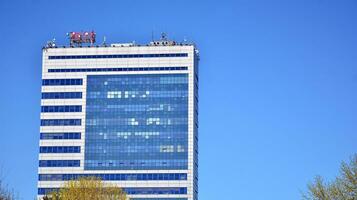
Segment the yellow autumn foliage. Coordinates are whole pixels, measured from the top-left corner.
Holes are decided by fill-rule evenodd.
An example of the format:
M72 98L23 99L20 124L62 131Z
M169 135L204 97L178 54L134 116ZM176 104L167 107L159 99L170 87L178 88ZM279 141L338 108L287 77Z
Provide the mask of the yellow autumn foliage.
M122 189L110 184L106 183L99 179L95 177L84 177L77 180L73 180L66 182L62 188L57 192L53 192L48 199L55 200L127 200L126 194Z
M324 182L322 177L318 176L316 177L314 182L308 185L308 193L303 195L303 200L357 200L357 153L348 164L344 162L341 165L340 174L334 181L327 183Z

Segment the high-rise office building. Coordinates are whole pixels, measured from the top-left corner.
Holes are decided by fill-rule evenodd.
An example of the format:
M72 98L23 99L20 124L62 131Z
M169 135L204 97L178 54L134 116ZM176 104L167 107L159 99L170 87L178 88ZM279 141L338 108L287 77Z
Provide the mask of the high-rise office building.
M197 200L198 134L198 52L193 44L179 44L164 38L146 45L138 45L129 43L94 46L80 46L58 47L52 44L45 47L43 51L41 117L38 192L39 197L63 186L63 182L85 176L94 176L121 187L132 200Z

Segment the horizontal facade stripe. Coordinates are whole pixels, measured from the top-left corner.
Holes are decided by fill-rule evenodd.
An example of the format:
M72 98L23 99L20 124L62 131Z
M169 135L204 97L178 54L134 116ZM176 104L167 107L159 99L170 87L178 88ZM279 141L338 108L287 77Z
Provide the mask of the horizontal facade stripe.
M68 105L64 106L41 106L41 112L45 113L50 112L48 113L57 112L82 112L82 106L80 105Z
M70 85L81 85L83 84L83 80L81 79L43 79L42 81L42 85L45 86L53 86Z
M80 167L80 160L39 160L39 167Z
M80 146L41 146L40 149L40 153L80 153Z
M41 122L41 126L80 126L81 124L81 119L42 119Z
M122 71L166 71L170 70L171 71L182 70L186 70L189 68L187 67L136 67L132 68L125 67L121 68L72 68L66 69L68 68L54 69L48 69L49 74L50 73L59 72L103 72Z
M79 132L65 132L63 133L40 133L40 139L43 140L53 140L70 139L81 139L81 133Z
M148 58L167 57L188 57L188 54L186 53L170 53L166 54L120 54L100 55L64 55L52 56L48 56L48 59L52 60L57 59L99 59L118 58Z
M187 188L185 187L144 187L146 188L140 187L136 188L123 188L123 191L128 194L131 195L140 195L145 194L149 195L174 194L187 194ZM60 189L58 188L38 188L38 195L42 195L49 194L52 192L57 191Z
M42 99L81 99L82 97L82 92L43 92L42 95Z
M141 173L139 174L135 173L132 173L128 174L39 174L38 180L41 181L62 181L75 180L81 177L92 177L94 176L100 178L101 180L112 181L138 181L159 180L187 180L187 174L183 173Z

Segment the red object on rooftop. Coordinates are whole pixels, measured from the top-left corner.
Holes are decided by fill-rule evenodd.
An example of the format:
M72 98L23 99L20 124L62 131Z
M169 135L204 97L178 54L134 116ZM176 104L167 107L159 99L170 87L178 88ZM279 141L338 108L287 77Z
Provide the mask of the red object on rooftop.
M96 33L93 31L89 32L71 32L68 34L70 41L70 45L73 46L75 44L79 46L83 43L89 43L93 45L95 42L96 37Z

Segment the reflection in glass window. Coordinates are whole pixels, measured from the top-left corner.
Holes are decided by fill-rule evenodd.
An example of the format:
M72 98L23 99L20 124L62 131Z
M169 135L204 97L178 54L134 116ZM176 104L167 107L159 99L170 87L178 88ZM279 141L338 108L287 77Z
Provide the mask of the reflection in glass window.
M188 155L187 151L188 139L188 74L136 74L134 75L88 75L87 80L85 157L85 162L84 166L86 170L104 170L108 169L119 170L127 170L131 169L138 170L143 169L147 170L160 169L187 169Z

